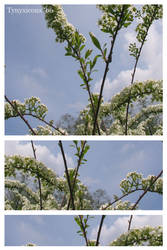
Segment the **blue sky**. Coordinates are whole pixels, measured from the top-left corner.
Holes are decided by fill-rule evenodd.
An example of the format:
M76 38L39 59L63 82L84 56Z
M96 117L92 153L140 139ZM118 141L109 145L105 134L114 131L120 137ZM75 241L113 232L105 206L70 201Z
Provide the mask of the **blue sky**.
M33 243L39 246L80 246L85 245L83 238L76 233L79 229L75 221L73 216L65 215L56 216L50 215L43 216L39 215L33 216L25 215L27 216L18 215L20 216L9 216L5 216L5 246L23 246L29 243ZM129 216L107 216L105 219L100 239L101 245L108 245L111 241L115 239L121 234L127 231L128 223ZM162 225L162 216L134 216L132 222L132 228L139 228L145 226L157 226ZM94 240L97 236L97 232L100 221L101 216L94 216L89 222L90 227L88 229L88 238Z
M107 194L113 199L113 195L121 195L119 185L122 179L124 179L129 172L136 171L143 174L144 179L149 175L158 175L162 168L162 142L158 141L88 141L90 148L86 156L87 162L85 165L81 166L79 172L81 181L88 186L90 191L94 191L100 188L101 189L106 190ZM64 167L61 153L57 141L36 141L34 142L36 149L37 159L43 162L47 166L55 171L58 175L62 176L64 172ZM26 141L25 142L19 141L6 141L5 146L5 151L7 155L11 155L16 154L33 156L30 142ZM141 209L162 209L162 197L161 195L149 193L141 200L139 207ZM73 143L70 141L63 141L63 144L66 155L68 167L72 168L76 166L76 159L74 156L75 150L69 146ZM126 200L133 202L137 200L141 193L139 192L129 196Z
M5 14L5 62L6 66L5 85L5 91L7 96L11 99L18 99L21 101L28 97L35 96L40 97L42 103L46 104L49 110L47 120L52 119L56 121L64 114L67 113L77 116L80 110L86 106L88 98L86 91L80 88L81 80L77 73L79 66L71 57L65 57L64 44L55 43L55 35L52 30L48 29L43 14L11 14L8 7L17 8L40 8L40 6L33 5L6 5ZM129 56L128 47L129 43L135 40L134 24L129 29L125 31L121 31L117 40L113 56L113 62L107 77L103 96L105 101L109 100L111 96L119 91L130 82L131 71L135 61ZM160 20L151 27L150 33L137 69L136 80L162 79L162 24ZM97 21L101 14L99 10L93 5L65 5L64 10L70 23L77 27L87 40L87 48L94 48L94 55L98 53L91 43L88 33L91 31L97 36L102 45L107 42L110 45L110 40L109 36L100 31L97 25ZM27 134L27 129L23 122L18 119L11 119L6 122L6 134ZM93 92L98 92L104 70L104 66L100 61L97 65L98 72L94 74L91 88ZM30 120L34 128L39 124Z

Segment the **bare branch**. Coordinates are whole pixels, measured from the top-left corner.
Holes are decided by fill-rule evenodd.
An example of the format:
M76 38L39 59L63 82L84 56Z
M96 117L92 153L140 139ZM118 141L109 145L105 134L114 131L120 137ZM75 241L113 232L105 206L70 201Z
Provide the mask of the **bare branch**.
M131 215L129 220L128 223L128 230L129 232L131 228L132 218L133 220L133 215Z
M63 147L61 140L60 140L58 144L61 150L62 155L64 163L66 176L69 188L71 200L72 202L72 207L74 211L75 209L75 207L73 193L71 183L69 174L67 164L65 155Z
M104 220L106 216L107 215L102 215L100 223L98 232L96 242L96 246L100 245L99 244L99 241L100 237L103 224Z

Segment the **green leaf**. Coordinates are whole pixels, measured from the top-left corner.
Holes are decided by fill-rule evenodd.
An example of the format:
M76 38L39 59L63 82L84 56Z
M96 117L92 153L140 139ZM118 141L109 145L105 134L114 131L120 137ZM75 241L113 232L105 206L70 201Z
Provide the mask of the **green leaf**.
M85 54L85 59L89 57L92 52L92 50L90 49L88 49Z
M94 45L101 51L102 51L101 46L98 40L91 31L90 33L89 31L89 34Z
M80 51L82 51L84 49L85 45L83 45L80 47Z
M101 57L101 55L96 55L93 60L93 63L92 61L90 65L90 69L91 71L94 67L97 61L98 57Z

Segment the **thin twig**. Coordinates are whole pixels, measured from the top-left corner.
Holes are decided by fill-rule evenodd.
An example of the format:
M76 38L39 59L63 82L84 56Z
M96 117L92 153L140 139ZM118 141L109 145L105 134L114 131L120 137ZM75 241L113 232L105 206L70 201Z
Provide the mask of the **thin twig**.
M51 124L45 120L33 114L26 114L25 112L25 115L34 117L35 118L41 121L55 130L57 130L61 135L65 135L65 133L63 132L58 128Z
M128 221L128 230L125 241L125 246L129 245L128 244L129 232L131 228L132 218L133 220L133 215L131 215L129 220Z
M43 208L42 199L42 195L41 182L38 171L39 171L39 168L37 164L37 177L39 189L40 201L40 210L44 209ZM33 148L34 159L37 160L36 154L36 150L34 146L33 142L31 139L32 150Z
M141 47L140 47L138 55L137 55L135 63L134 68L132 75L130 86L131 85L134 83L134 79L137 68L138 63L142 50L143 47L147 36L148 35L148 31L150 27L151 26L153 21L156 14L156 10L157 10L155 7L154 13L151 20L150 24L147 28L146 33L141 44ZM130 88L129 95L126 111L125 124L125 135L129 134L128 133L128 121L129 109L131 98L131 90Z
M128 223L128 230L129 232L131 228L132 218L133 220L133 215L131 215L129 220Z
M79 168L81 164L81 161L83 153L86 143L86 141L83 141L83 143L80 155L79 156L78 162L75 173L74 180L72 186L72 192L74 192L75 185L76 183L76 179L78 175ZM67 211L69 209L71 200L71 196L68 202Z
M41 121L55 130L56 130L62 135L67 135L63 132L58 128L51 124L45 120L33 114L27 113L25 113L24 116L31 116ZM16 116L12 116L12 118L20 116L18 115L14 115Z
M66 176L69 188L71 200L72 202L72 209L75 210L74 198L73 195L71 183L70 178L68 171L68 169L65 155L63 147L61 140L60 139L58 144L61 150L62 155L64 163Z
M110 202L110 203L105 206L107 207L104 207L104 210L106 210L106 209L114 204L123 198L137 191L143 191L143 189L139 188L138 189L132 190L128 193L124 194L117 199L112 202ZM147 190L150 192L154 192L155 191Z
M96 131L97 121L98 116L101 103L103 91L106 78L107 74L109 70L109 65L112 61L112 57L114 45L115 43L116 37L120 28L120 23L122 19L124 12L125 6L124 4L118 21L117 26L115 33L111 42L111 46L109 54L108 59L106 62L106 65L103 78L101 86L100 93L98 100L98 103L95 115L93 130L92 134L95 135Z
M18 114L20 117L28 127L31 131L33 135L36 135L35 131L33 129L29 123L24 117L18 110L16 106L17 105L15 105L8 99L6 95L5 94L5 99L12 107Z
M79 217L82 229L83 234L86 244L86 246L90 246L89 245L87 237L87 234L85 228L83 224L81 215L79 215Z
M101 233L102 228L104 221L104 220L106 216L107 215L102 215L100 223L98 232L96 242L96 246L100 245L99 244L99 241Z

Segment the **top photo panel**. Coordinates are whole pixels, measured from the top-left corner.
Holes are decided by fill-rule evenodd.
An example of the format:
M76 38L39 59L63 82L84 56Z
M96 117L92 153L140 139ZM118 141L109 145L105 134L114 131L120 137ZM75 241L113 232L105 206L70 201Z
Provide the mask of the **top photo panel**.
M163 5L158 5L5 5L5 135L135 135L162 135L163 131L162 118L162 100L163 96L162 77L162 29Z

